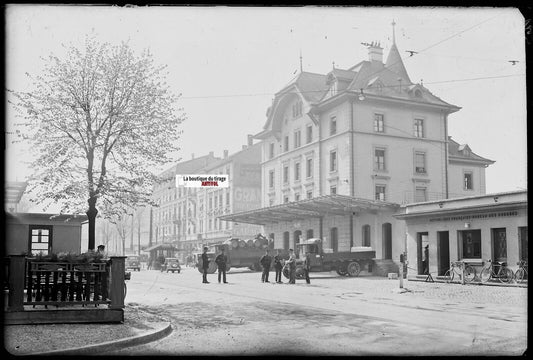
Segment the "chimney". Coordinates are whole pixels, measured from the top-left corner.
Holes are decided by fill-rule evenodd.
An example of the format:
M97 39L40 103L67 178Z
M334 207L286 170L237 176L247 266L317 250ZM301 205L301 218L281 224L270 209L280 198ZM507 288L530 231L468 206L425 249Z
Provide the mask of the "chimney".
M210 151L209 153L209 157L214 157L214 151Z
M368 48L369 52L369 61L378 61L383 64L383 49L378 42L372 42L369 46Z
M228 150L223 150L223 157L224 159L228 157Z
M253 144L253 135L249 134L248 135L248 147L251 147Z
M242 145L242 150L245 150L247 147L247 145Z
M191 155L191 159L194 159L195 158L195 154L193 152Z

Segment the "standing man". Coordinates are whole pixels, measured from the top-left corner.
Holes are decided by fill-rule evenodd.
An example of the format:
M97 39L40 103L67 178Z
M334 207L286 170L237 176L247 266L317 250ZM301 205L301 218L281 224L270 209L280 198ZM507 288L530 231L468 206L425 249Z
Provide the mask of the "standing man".
M217 264L218 270L218 280L219 284L221 281L221 276L222 274L224 284L225 283L227 283L226 278L226 271L227 257L224 252L225 252L224 247L221 247L221 252L215 259L215 263Z
M268 277L269 279L269 275L270 267L272 262L272 258L269 254L269 249L266 249L265 255L261 256L260 262L263 268L262 277L262 282L269 282Z
M207 273L209 266L209 259L207 254L208 248L209 247L204 247L203 250L203 252L201 256L202 260L203 276L203 283L209 283L207 280Z
M310 279L309 274L311 266L311 257L309 252L306 252L305 257L304 263L304 267L306 283L309 284L310 284Z
M424 253L424 257L423 264L424 274L429 274L429 244L425 246Z
M295 284L295 278L296 262L296 258L293 249L289 249L289 258L287 262L287 263L289 266L289 284Z
M276 283L282 283L282 269L283 267L281 255L281 249L280 251L278 248L277 253L274 258L274 265L276 273L275 278Z

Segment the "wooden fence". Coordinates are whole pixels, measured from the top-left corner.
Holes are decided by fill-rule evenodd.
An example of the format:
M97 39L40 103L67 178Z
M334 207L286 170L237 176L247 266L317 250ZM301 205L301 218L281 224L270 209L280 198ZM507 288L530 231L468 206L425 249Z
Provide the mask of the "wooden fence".
M125 292L125 257L111 257L107 262L93 263L39 262L24 256L10 256L7 262L7 277L4 282L8 289L7 309L5 309L5 323L52 323L75 322L122 322Z

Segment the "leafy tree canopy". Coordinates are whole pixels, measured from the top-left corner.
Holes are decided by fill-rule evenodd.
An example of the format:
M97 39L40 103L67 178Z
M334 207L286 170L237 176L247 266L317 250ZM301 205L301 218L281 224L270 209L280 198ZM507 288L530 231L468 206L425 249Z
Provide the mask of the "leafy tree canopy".
M116 45L100 43L92 38L87 38L82 49L72 46L66 48L66 56L60 58L52 54L45 61L44 71L38 76L28 75L34 84L29 92L9 91L14 96L11 101L19 118L18 125L22 127L17 132L23 141L29 141L35 156L31 165L33 174L29 182L29 189L40 203L50 199L61 204L62 212L77 213L87 210L87 204L95 216L98 211L105 217L112 218L137 205L149 203L153 185L158 179L152 170L172 160L169 154L178 150L177 141L181 134L179 126L185 119L184 111L176 106L180 95L174 93L165 80L168 74L166 66L155 64L152 54L146 50L137 56L127 43Z

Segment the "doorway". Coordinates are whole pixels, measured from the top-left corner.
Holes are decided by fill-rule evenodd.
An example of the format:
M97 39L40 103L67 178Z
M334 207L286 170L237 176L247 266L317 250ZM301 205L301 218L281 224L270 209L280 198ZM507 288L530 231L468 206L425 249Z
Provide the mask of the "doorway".
M417 235L417 275L424 275L425 265L429 270L429 259L427 259L427 264L424 260L424 254L425 250L427 250L427 255L429 255L429 247L428 232L418 232Z
M440 276L444 275L447 270L449 269L450 263L449 239L449 231L438 231L437 234L437 241L438 263L438 275Z
M507 251L506 232L506 228L492 228L492 246L493 260L499 262L507 262Z
M382 233L383 259L392 259L392 225L389 223L384 223L382 226Z

